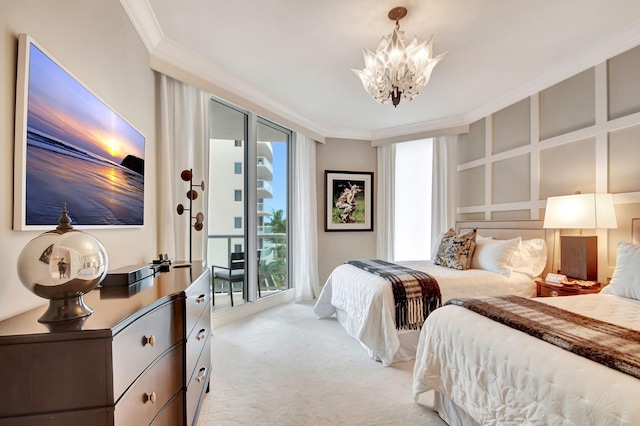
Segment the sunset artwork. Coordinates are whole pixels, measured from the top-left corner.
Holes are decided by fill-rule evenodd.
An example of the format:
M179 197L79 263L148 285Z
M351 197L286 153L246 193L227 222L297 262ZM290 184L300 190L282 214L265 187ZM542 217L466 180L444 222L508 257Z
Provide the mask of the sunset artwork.
M144 136L124 120L34 44L29 43L28 102L26 127L25 200L25 226L57 225L62 206L65 202L74 225L91 226L117 225L122 226L143 226L144 196Z

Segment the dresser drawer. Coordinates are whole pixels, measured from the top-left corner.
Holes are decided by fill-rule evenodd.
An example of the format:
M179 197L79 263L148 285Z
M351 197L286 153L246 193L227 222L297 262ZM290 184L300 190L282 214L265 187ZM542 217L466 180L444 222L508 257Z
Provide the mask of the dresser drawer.
M186 305L186 334L189 335L192 331L205 309L210 309L211 303L209 274L204 274L201 279L190 288L187 294Z
M60 412L80 408L90 408L103 406L109 403L110 396L108 392L110 382L105 376L105 371L110 367L108 362L111 338L98 339L59 341L0 346L0 418L56 411Z
M114 416L116 425L146 425L150 423L173 397L181 392L183 387L183 372L180 367L183 362L183 345L178 345L163 356L137 380L131 386L116 405ZM178 398L181 403L183 398Z
M211 350L210 345L211 339L207 338L205 346L196 365L196 367L193 375L188 383L186 399L187 425L192 425L193 424L200 406L200 402L204 396L204 393L208 388L211 370Z
M151 424L154 426L175 426L184 424L184 392L181 392L172 399L156 417Z
M132 383L156 358L183 339L183 306L179 298L166 303L141 317L115 336L112 349L113 359L113 376L114 398L116 402Z
M46 414L0 419L0 426L59 426L80 425L103 426L111 426L113 423L113 412L105 408L67 412L58 412Z
M195 368L204 346L211 343L209 338L211 331L210 316L208 313L204 313L200 318L196 326L187 340L186 357L186 381L188 383L194 373Z

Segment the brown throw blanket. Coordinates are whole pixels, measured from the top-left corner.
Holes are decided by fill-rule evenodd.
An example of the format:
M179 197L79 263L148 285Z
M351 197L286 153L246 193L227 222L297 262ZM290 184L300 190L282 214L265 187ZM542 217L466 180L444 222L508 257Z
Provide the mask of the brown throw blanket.
M396 264L377 259L369 260L352 260L347 263L384 278L392 285L396 310L395 315L396 329L419 330L427 317L432 311L441 306L441 296L439 287L436 280L429 274Z
M449 300L446 304L461 306L487 317L584 357L640 379L640 332L584 316L530 299L514 296L495 297L460 299Z

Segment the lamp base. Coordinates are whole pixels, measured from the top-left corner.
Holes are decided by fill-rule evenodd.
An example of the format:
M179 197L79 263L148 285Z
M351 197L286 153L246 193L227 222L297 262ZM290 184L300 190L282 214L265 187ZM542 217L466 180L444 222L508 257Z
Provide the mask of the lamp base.
M41 323L50 323L62 321L74 320L92 315L93 310L86 305L83 299L83 295L81 293L80 295L63 299L51 299L48 308L42 316L37 320Z
M598 259L597 236L589 236L576 235L572 236L560 236L561 252L561 273L569 277L582 280L597 281L598 271Z

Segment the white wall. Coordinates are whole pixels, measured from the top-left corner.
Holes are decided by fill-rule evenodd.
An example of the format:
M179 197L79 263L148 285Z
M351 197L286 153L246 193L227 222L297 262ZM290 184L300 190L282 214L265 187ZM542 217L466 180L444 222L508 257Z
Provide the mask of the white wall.
M157 256L157 230L155 193L156 169L155 86L154 74L149 67L148 53L118 0L1 0L0 5L0 26L2 37L0 48L1 73L0 78L0 201L0 268L2 275L0 286L0 320L47 302L25 290L17 278L16 265L17 257L25 244L41 232L12 231L15 91L16 85L17 37L19 33L27 33L95 93L146 136L145 225L140 229L90 231L105 245L109 254L111 269L133 264L147 263Z
M324 206L325 178L324 174L325 170L368 172L374 172L374 209L377 184L377 150L371 146L371 141L361 140L327 138L325 144L318 144L316 154L318 222L318 265L320 284L324 285L327 278L334 268L347 260L372 258L376 258L376 231L374 226L374 232L324 232L324 226L325 215ZM374 225L375 223L375 210L374 212Z

